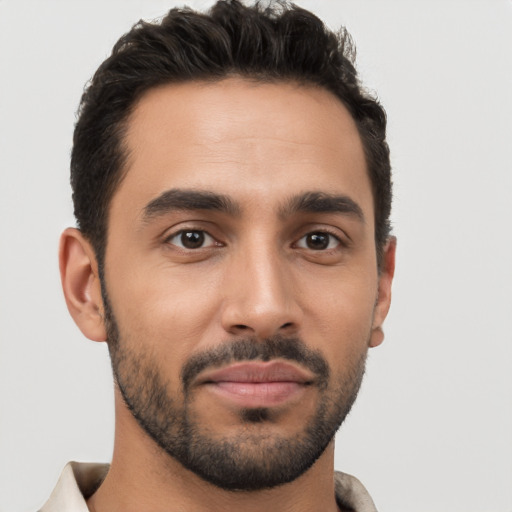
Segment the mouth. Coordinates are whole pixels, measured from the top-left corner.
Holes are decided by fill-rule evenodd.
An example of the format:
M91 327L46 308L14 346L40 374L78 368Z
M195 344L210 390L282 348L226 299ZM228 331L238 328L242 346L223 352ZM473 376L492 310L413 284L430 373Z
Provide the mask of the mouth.
M290 363L281 361L261 362L246 362L238 363L219 369L205 372L198 378L198 385L203 386L218 397L236 406L245 408L268 407L280 405L297 398L309 387L315 382L314 376L309 372Z

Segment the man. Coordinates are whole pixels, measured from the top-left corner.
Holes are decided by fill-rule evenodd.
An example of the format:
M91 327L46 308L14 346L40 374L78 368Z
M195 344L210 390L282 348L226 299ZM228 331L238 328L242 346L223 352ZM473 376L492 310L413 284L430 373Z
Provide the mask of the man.
M391 179L383 109L360 86L351 59L352 51L348 34L333 35L310 12L284 5L246 7L236 1L219 1L207 15L174 8L159 24L139 23L115 45L112 55L101 65L84 94L75 131L70 174L78 229L66 229L61 238L60 269L68 309L87 338L108 343L115 380L116 435L112 465L69 464L43 511L218 511L223 510L372 511L376 508L363 486L352 476L334 472L334 435L353 405L362 379L367 351L383 341L382 325L389 309L396 243L390 232Z

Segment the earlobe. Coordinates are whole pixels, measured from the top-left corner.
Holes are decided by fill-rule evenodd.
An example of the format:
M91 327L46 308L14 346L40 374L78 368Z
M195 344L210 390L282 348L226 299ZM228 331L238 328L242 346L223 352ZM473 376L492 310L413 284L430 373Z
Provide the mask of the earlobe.
M101 286L98 274L96 257L92 246L83 236L80 231L74 228L67 228L61 236L59 254L59 265L63 290L68 309L75 322L85 336L94 341L106 341L106 332L103 319L103 304L101 294Z
M392 236L387 242L383 252L383 256L382 267L379 276L378 294L374 314L372 329L369 344L370 347L375 347L381 344L384 339L384 333L382 327L384 321L388 313L391 301L391 290L395 267L395 262L396 246L397 242L396 237Z

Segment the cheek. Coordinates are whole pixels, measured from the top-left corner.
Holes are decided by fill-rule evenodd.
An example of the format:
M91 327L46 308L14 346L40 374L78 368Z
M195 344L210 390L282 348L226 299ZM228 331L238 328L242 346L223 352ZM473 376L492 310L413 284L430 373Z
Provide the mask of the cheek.
M370 273L363 273L356 278L350 279L346 276L337 279L333 276L325 280L324 285L316 288L316 293L309 293L308 304L305 308L310 312L309 316L310 322L307 329L322 347L325 354L334 364L342 364L345 360L357 357L367 348L372 322L377 290L376 285L376 277L372 278Z
M123 279L120 274L112 273L108 284L113 307L122 337L139 346L134 349L154 350L165 365L183 362L203 339L211 336L209 330L218 308L214 292L220 285L214 272L192 272L188 269L180 270L168 267L147 269L134 265L137 270L131 274L129 279Z

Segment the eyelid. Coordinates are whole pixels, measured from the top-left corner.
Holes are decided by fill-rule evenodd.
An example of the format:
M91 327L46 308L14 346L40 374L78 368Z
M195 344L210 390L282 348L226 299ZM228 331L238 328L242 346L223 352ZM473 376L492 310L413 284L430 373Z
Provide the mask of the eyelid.
M344 245L343 241L336 235L330 232L326 231L314 230L316 231L311 231L305 234L300 238L298 240L295 244L298 247L302 249L311 250L317 252L326 252L331 250L335 250ZM313 249L304 244L304 246L300 245L301 241L306 239L309 235L318 234L327 235L332 240L330 240L327 248L323 249ZM336 247L329 247L333 238L336 242Z
M191 227L183 227L179 229L174 231L173 231L165 236L163 240L165 244L173 246L182 251L198 251L202 249L207 249L213 247L220 247L224 245L220 242L212 235L208 231L204 229ZM205 244L198 248L194 249L189 248L185 247L181 244L175 243L171 241L174 239L180 237L184 233L188 232L198 232L203 233L206 239L210 239L212 241L206 244L206 240L205 239Z
M329 225L310 224L301 230L300 236L297 236L296 241L293 245L296 246L299 241L303 239L307 236L312 234L319 233L325 234L337 240L339 243L338 247L349 247L352 241L349 235L339 228L329 226ZM337 248L333 248L329 249L324 249L323 252L331 250L335 250Z

